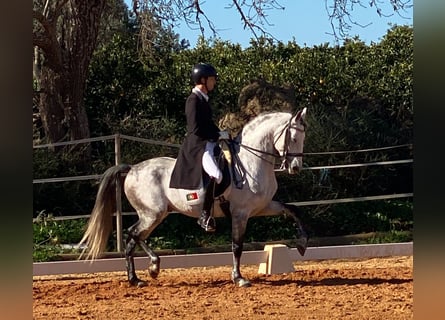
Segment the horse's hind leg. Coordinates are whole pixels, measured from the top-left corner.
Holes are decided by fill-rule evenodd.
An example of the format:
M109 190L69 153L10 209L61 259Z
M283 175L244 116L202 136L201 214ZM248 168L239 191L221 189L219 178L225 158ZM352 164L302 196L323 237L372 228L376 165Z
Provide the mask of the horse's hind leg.
M136 274L134 260L134 252L137 244L146 252L150 259L149 269L149 273L152 278L156 278L159 273L160 267L160 259L158 255L152 250L148 247L144 241L148 236L151 232L161 221L156 221L151 223L149 228L142 228L143 224L141 219L131 227L129 229L128 237L126 243L125 255L126 259L126 265L129 284L140 287L148 285L147 282L139 279Z
M148 285L147 284L147 282L139 279L136 274L133 254L137 244L139 243L139 241L136 236L129 235L126 242L125 255L126 261L126 265L128 280L130 284L136 286L140 287Z
M157 278L158 275L160 270L160 257L150 248L147 245L144 241L140 241L139 243L141 247L147 254L150 258L150 263L148 269L150 275L153 279Z

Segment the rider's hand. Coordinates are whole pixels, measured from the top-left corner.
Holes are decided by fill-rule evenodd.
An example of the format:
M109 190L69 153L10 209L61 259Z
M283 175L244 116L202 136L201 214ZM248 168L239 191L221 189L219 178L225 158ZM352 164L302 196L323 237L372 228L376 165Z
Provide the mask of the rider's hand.
M229 133L226 131L220 131L219 134L219 140L229 140L230 138Z

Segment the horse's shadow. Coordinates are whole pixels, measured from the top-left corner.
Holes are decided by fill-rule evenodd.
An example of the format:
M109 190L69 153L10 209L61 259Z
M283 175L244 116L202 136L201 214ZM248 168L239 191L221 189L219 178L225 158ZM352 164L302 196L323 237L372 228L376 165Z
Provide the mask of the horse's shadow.
M389 284L399 284L408 283L413 281L413 279L395 279L373 278L350 278L334 277L318 280L295 280L289 279L271 280L262 278L253 280L253 283L263 284L271 286L281 286L286 285L293 284L304 287L307 286L332 286L351 285L349 286L358 285L362 285L366 284L370 285Z
M278 279L257 278L251 279L252 285L278 286L294 285L303 287L326 286L338 286L347 285L351 286L358 285L369 285L392 284L398 285L399 284L409 283L413 281L413 279L395 279L373 278L353 278L333 277L319 280L305 280L283 279ZM210 288L234 285L231 280L215 280L208 282L194 282L182 281L178 283L164 284L161 286L174 287L182 287L186 286L191 287L208 287Z

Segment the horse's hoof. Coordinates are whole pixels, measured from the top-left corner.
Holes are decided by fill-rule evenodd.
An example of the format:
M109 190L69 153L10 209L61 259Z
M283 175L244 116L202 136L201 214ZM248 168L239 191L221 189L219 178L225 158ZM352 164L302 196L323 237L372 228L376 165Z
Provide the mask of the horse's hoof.
M301 239L297 240L297 242L296 247L301 256L304 256L305 253L307 248L308 239L307 238L305 239Z
M304 255L306 251L306 247L305 246L297 245L297 249L301 256L305 256Z
M148 286L148 282L146 281L139 280L137 283L137 287L140 288Z
M235 284L239 287L249 287L251 286L251 282L248 280L243 278L239 278L234 280Z
M151 265L148 269L149 274L151 278L156 279L159 273L159 267L156 265Z
M133 279L135 280L130 280L129 282L131 286L134 286L139 288L144 287L148 285L148 283L149 282L138 279Z

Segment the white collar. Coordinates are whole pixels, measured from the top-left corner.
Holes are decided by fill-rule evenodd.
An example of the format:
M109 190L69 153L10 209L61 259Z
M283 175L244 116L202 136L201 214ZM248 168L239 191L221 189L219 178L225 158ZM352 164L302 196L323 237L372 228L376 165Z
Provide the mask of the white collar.
M208 102L209 98L209 96L197 87L194 87L191 91L199 96L200 95L202 97Z

